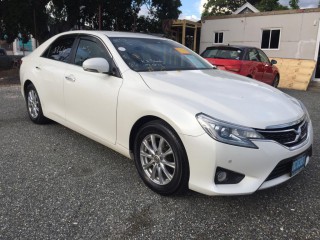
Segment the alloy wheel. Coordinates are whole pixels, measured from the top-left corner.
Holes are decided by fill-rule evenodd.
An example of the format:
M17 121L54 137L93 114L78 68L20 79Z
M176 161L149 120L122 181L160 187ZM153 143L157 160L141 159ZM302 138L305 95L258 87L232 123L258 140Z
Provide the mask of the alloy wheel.
M148 134L143 140L140 147L140 159L143 170L148 178L153 182L159 185L165 185L171 182L173 178L175 173L176 163L174 153L170 145L166 140L166 139L161 136L157 134Z
M28 93L27 101L28 103L28 110L30 114L30 116L34 119L38 117L40 108L39 107L39 99L37 94L36 91L32 90L31 89Z

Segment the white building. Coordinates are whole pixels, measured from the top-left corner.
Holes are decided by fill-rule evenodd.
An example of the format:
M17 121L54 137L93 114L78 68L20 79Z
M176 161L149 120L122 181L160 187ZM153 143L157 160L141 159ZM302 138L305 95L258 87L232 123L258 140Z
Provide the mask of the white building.
M257 12L250 4L237 10L239 14L223 16L212 16L202 19L202 26L200 42L200 52L204 51L206 47L220 44L241 45L254 46L263 49L269 57L296 59L305 59L318 61L319 53L320 31L320 8L310 9L292 10L265 12ZM320 79L320 67L318 62L316 69L315 77Z

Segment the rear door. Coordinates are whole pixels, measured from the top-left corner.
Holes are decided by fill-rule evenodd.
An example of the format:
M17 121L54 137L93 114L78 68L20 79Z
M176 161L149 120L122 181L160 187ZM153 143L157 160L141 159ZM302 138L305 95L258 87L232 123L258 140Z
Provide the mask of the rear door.
M99 57L104 58L109 62L110 66L114 66L113 60L104 44L99 39L89 36L80 36L76 44L75 52L72 63L68 68L64 75L64 95L66 110L66 118L70 126L81 132L84 132L103 141L111 143L115 143L116 139L116 121L117 99L120 88L122 84L122 78L108 74L85 71L81 66L86 59Z
M64 80L65 72L69 65L71 53L72 48L75 42L76 35L68 35L59 38L54 41L47 49L42 55L39 59L34 70L38 72L40 77L37 87L39 91L40 97L45 115L55 120L61 119L65 120L65 109L63 91L63 84Z

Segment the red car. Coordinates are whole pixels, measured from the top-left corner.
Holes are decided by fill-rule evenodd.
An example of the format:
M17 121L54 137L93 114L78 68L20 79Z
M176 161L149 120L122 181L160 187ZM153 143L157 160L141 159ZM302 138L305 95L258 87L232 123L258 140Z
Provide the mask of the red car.
M211 64L216 65L218 69L225 70L245 76L249 77L273 86L277 87L280 79L280 75L278 69L274 64L277 64L276 60L272 60L270 61L266 54L261 50L257 48L253 47L239 46L228 46L222 45L209 47L200 55L208 60Z

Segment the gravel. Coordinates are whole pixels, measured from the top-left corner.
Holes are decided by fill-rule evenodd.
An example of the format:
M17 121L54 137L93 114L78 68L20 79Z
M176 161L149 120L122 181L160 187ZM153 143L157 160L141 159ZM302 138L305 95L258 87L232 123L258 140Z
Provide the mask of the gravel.
M319 160L320 108L319 91L293 91L285 90L285 92L303 101L309 110L314 126L315 137L312 160L305 170L289 181L277 187L257 192L251 195L227 197L210 197L190 191L184 196L166 197L158 195L147 188L140 179L135 169L134 163L121 155L75 132L55 123L40 126L32 123L28 118L26 108L18 85L0 87L0 239L167 239L171 238L190 239L320 239L320 187Z

